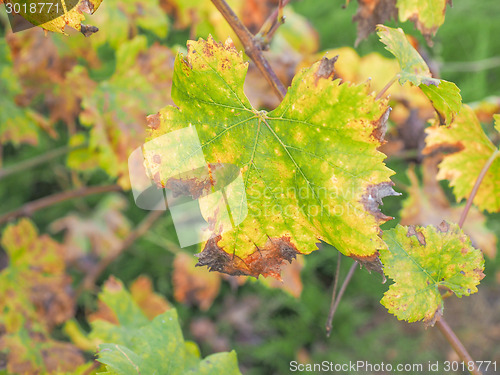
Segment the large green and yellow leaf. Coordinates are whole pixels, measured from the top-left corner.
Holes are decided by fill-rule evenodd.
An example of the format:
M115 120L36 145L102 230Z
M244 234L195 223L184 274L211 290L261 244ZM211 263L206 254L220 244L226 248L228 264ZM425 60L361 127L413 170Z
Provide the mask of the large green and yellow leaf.
M441 180L449 180L457 201L468 198L481 171L493 154L498 155L493 161L482 181L473 202L479 209L494 212L500 211L500 153L498 149L485 134L473 110L464 104L459 115L449 127L440 127L436 124L427 129L426 146L423 153L430 153L441 149L448 153L439 165L439 171L437 178ZM496 129L500 129L498 117L496 117Z
M439 79L433 78L427 65L421 56L409 42L401 28L395 29L381 25L377 27L379 38L386 45L386 49L396 57L401 67L399 82L403 84L408 81L417 86L423 91L432 103L439 117L442 124L449 124L454 118L461 108L461 100L460 91L454 83Z
M173 77L172 98L178 107L168 106L149 118L154 146L146 147L144 153L149 173L160 186L168 186L171 176L187 170L200 160L177 160L169 145L173 138L164 135L182 129L195 128L205 160L208 164L227 163L237 166L241 171L245 189L248 213L242 223L228 231L214 230L212 238L206 242L199 263L215 270L238 275L271 275L279 278L280 266L285 259L291 261L297 252L307 254L314 250L319 239L332 244L345 255L363 258L375 258L376 250L386 246L378 236L380 223L389 219L377 209L384 196L395 194L389 177L394 173L383 164L385 156L377 150L384 132L383 128L388 114L386 101L376 101L367 84L349 85L333 79L333 60L324 59L297 74L282 103L272 112L259 111L252 107L242 89L248 65L230 43L220 44L210 38L188 43L188 57L178 56ZM244 203L242 199L234 213L239 214Z
M394 281L380 302L393 314L399 319L411 322L421 320L432 325L443 313L443 298L440 290L451 292L460 297L477 292L477 286L484 275L484 259L481 251L472 247L470 240L456 224L450 224L443 222L438 226L417 227L413 226L405 227L399 225L393 229L384 231L383 238L389 248L380 250L380 258L384 266L384 273Z

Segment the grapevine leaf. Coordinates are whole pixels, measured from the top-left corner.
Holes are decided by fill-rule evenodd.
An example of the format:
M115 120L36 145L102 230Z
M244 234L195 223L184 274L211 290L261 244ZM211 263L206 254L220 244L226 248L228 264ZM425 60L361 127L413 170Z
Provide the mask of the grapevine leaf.
M243 199L238 201L232 215L244 221L228 232L216 226L199 257L199 265L206 265L211 269L235 275L272 276L279 278L280 265L286 260L291 262L298 252L306 254L316 249L316 242L320 239L332 244L345 255L363 258L375 258L377 249L385 246L378 236L380 223L390 219L377 208L384 196L395 195L389 176L394 173L383 164L384 155L377 151L383 136L388 109L385 101L376 101L369 93L367 84L349 86L333 79L333 60L324 59L296 76L283 102L273 112L255 111L242 91L247 66L239 53L228 43L222 45L211 39L188 42L188 57L177 56L171 94L178 107L167 106L156 115L149 117L152 141L143 146L149 175L162 187L183 181L170 178L182 171L189 171L199 160L192 159L175 160L178 156L170 150L172 138L160 136L185 128L195 127L207 163L227 163L240 167L246 191L247 216L241 217ZM186 191L211 182L194 178L185 180ZM213 213L205 211L206 216L214 223ZM201 201L203 213L206 208Z
M380 258L384 266L384 273L395 281L384 295L381 302L387 309L399 319L411 322L422 320L426 323L432 325L439 319L443 311L443 300L439 288L452 292L459 297L477 292L477 286L483 277L484 261L481 251L472 247L469 239L456 224L449 224L443 221L439 226L416 227L414 226L404 227L400 225L393 229L384 231L383 238L389 248L380 250Z
M4 144L10 142L16 145L23 143L28 143L34 145L38 144L38 137L37 126L33 117L32 112L19 106L16 102L16 97L22 90L16 77L13 70L12 57L8 46L5 40L0 40L0 91L3 95L0 95L0 143Z
M379 35L381 42L385 44L385 48L395 56L400 65L401 69L399 82L402 84L409 81L418 87L421 83L428 85L439 85L439 80L432 78L430 71L424 60L407 39L402 29L396 29L381 25L377 25L377 34Z
M401 28L395 29L380 25L377 28L380 39L386 46L386 49L396 57L401 67L399 82L403 84L408 81L417 86L423 91L432 103L439 117L441 124L447 124L451 123L461 107L461 100L460 91L454 83L443 80L433 78L427 65L421 56L409 42Z
M432 46L431 36L435 35L436 31L444 22L447 3L451 5L451 0L427 0L423 1L419 0L397 0L397 4L399 19L403 22L410 20L413 22L426 39L428 44Z
M100 340L98 356L98 361L105 364L109 373L118 374L140 373L145 374L159 373L164 374L240 374L238 367L235 353L219 353L200 360L198 347L190 342L185 342L179 325L176 311L171 309L157 316L151 322L146 318L120 281L112 278L106 282L103 290L99 296L101 302L110 308L117 319L114 324L97 316L93 316L91 338Z
M461 107L461 99L460 90L454 83L443 80L440 80L439 86L432 85L428 85L423 84L419 85L420 89L424 92L431 102L437 113L440 120L440 124L448 124L452 122Z
M170 306L163 296L154 292L151 280L145 276L139 276L130 286L130 290L132 298L146 316L150 320L168 310Z
M400 225L439 225L442 220L450 222L458 222L464 209L465 205L451 206L449 201L440 185L436 177L437 173L437 159L426 157L422 165L422 170L423 180L421 185L419 182L417 176L413 168L408 169L408 176L410 181L410 185L407 190L408 196L402 203L402 208L400 212L401 218ZM486 225L486 217L476 207L472 206L469 211L468 217L463 226L464 233L470 236L473 246L482 250L484 254L494 259L496 255L497 240L493 232L490 231Z
M46 5L45 9L41 8L39 3L25 0L9 0L10 3L20 5L20 14L29 22L46 30L55 32L65 34L65 27L69 26L79 31L83 30L81 22L85 20L83 13L92 14L98 9L103 0L60 0L43 3ZM37 4L37 11L30 10L30 4Z
M440 127L436 124L427 129L426 147L423 152L428 154L437 150L451 151L440 164L437 178L441 180L448 179L458 202L464 198L468 198L483 167L495 151L498 155L498 150L484 132L473 110L464 104L459 115L449 127ZM481 184L473 202L479 209L494 212L500 211L500 163L500 157L496 157L492 163ZM497 131L499 126L497 121Z
M129 155L135 148L140 147L145 138L146 115L161 106L168 98L168 94L171 84L174 56L168 48L157 45L148 48L146 38L142 36L122 44L117 52L117 68L111 79L101 82L93 93L83 99L82 105L84 109L80 116L81 123L90 128L90 136L88 152L94 154L101 168L113 177L118 177L118 183L124 188L130 188L127 164ZM81 150L77 150L77 156L70 154L71 167L84 170L86 165L77 165L79 160L85 163L88 159Z
M493 116L495 123L495 128L500 134L500 114L497 114L493 115Z
M167 16L160 7L158 1L154 0L137 0L133 1L115 0L106 0L106 5L96 13L93 19L96 24L102 25L106 25L106 32L98 33L91 38L90 43L96 48L107 43L117 51L120 45L130 39L130 35L137 33L136 27L139 27L150 32L159 38L166 38L169 28Z
M469 104L473 109L480 122L484 124L493 122L495 114L500 113L500 96L491 96L481 100L478 102Z
M101 200L94 208L91 215L83 215L76 213L72 213L51 223L50 229L55 232L65 231L64 246L65 244L65 259L67 263L74 263L81 262L91 254L98 259L105 257L119 249L122 245L125 238L130 231L131 226L130 222L123 212L127 208L128 200L121 195L117 194L109 194ZM95 264L87 261L89 267L95 266Z
M375 31L378 24L382 24L391 19L397 19L398 14L396 6L396 0L358 0L358 9L353 18L353 22L358 22L357 31L357 38L355 44L358 45L360 41L368 37L368 35Z
M358 9L353 19L354 22L358 22L358 36L355 44L357 44L375 30L376 25L384 23L392 18L395 20L399 19L402 22L409 20L413 22L424 36L428 44L432 45L431 37L435 34L438 28L443 24L445 16L446 4L451 4L451 0L439 0L435 1L429 0L422 1L418 0L358 0ZM350 1L346 0L346 6Z
M75 346L54 340L48 334L55 325L62 323L74 315L74 302L71 291L71 280L65 273L64 248L46 235L39 236L37 230L29 219L21 219L18 223L7 226L2 235L1 244L10 259L8 267L0 271L0 342L0 352L7 352L7 368L10 373L39 373L40 371L71 370L83 364L83 357Z

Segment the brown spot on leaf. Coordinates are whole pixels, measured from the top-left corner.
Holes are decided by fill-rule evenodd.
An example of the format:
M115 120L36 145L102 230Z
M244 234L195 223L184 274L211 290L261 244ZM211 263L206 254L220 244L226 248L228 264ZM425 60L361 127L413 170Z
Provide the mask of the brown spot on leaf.
M377 251L375 254L368 256L357 256L351 255L350 257L360 264L360 267L364 267L369 272L374 271L380 274L383 278L382 283L386 283L386 278L383 272L383 266L379 258L379 254Z
M183 196L190 196L194 199L198 199L199 197L207 195L211 192L212 184L209 178L203 179L192 177L194 178L182 179L170 178L166 183L166 188L171 190L174 197Z
M437 228L440 232L445 233L449 232L450 226L447 222L443 220L439 225Z
M379 206L383 204L382 199L388 196L397 196L401 194L394 191L392 187L395 183L391 182L383 182L376 185L369 185L366 190L365 194L362 195L361 201L366 211L372 214L379 223L388 221L392 219L392 217L387 216L381 212Z
M203 251L196 256L200 259L196 266L207 266L212 271L217 271L231 275L238 276L242 275L251 276L258 278L261 274L265 277L271 276L281 281L280 273L282 265L286 261L291 262L299 252L288 236L284 236L280 238L269 238L262 248L258 248L251 254L243 259L234 255L227 254L217 243L221 240L221 236L217 236L208 241Z
M338 55L330 59L326 58L328 57L323 57L315 74L316 79L315 81L316 85L318 81L321 78L329 79L328 78L334 79L335 75L335 71L334 67L335 63L338 59Z
M433 156L439 153L451 154L462 151L465 147L464 146L461 142L458 142L454 143L443 143L425 147L425 149L421 152L425 155L429 155Z
M78 9L80 12L84 12L90 14L92 14L94 11L94 5L88 0L82 0L78 5Z
M385 135L387 130L387 121L392 108L388 107L387 109L382 115L374 124L374 129L371 134L371 136L375 138L378 142L383 143L385 143L384 138Z
M161 118L159 113L155 114L154 114L147 116L147 126L154 130L158 129L160 125L161 122Z
M165 187L162 182L161 180L160 173L158 172L156 172L153 177L153 179L156 184L158 188L163 188Z
M416 236L417 239L422 246L426 246L426 242L425 237L422 232L416 230L416 227L413 225L408 226L407 237L414 236Z
M424 322L425 327L433 327L438 320L442 317L443 313L443 309L442 305L439 307L438 307L434 314L430 319L426 319Z
M153 155L152 159L154 163L159 164L161 164L161 156L157 154Z
M472 271L479 276L479 280L482 280L485 276L484 272L483 274L483 269L477 268Z
M210 43L204 43L203 48L203 54L206 56L212 57L213 55L213 48L208 44ZM195 52L194 50L193 53ZM210 37L209 38L210 40Z
M227 58L225 58L222 62L222 66L221 64L222 70L230 70L232 66L231 67L231 63L229 59Z
M219 235L208 240L202 252L196 255L199 259L196 266L207 266L210 271L216 271L235 276L246 275L250 275L250 273L244 262L239 257L230 255L223 250L218 244L222 237Z

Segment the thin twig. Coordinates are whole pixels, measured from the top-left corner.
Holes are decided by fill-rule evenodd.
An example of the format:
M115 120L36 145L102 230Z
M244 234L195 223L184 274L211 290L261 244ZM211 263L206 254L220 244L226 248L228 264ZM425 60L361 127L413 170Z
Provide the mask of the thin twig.
M128 236L124 239L120 245L112 251L105 257L87 274L77 290L75 295L79 296L84 290L92 289L99 277L106 269L122 252L133 244L137 239L143 235L156 223L158 219L165 211L160 210L154 210L149 213Z
M377 95L375 98L375 100L379 100L392 85L396 80L400 78L400 74L399 73L395 75Z
M452 72L477 72L496 68L500 66L500 57L493 57L485 59L475 61L465 62L455 62L443 63L439 64L441 71Z
M23 216L30 216L35 212L39 210L71 199L78 198L101 193L116 191L120 191L123 189L118 185L106 185L102 186L83 187L70 191L66 191L48 196L28 203L16 210L10 212L0 217L0 225L5 223L13 219Z
M74 147L64 146L59 148L52 150L44 154L36 156L32 158L2 169L0 169L0 180L10 175L24 171L35 167L39 165L63 155L80 147Z
M338 252L337 263L336 272L335 274L333 288L331 302L329 313L326 324L325 328L327 337L330 337L334 312L334 307L336 300L336 292L338 284L339 277L340 271L341 258L341 254L342 253Z
M262 38L264 44L263 49L267 49L268 45L274 34L277 30L281 24L283 24L285 20L285 16L283 16L283 9L291 0L280 0L278 6L270 15L263 24L256 36L256 38Z
M473 370L469 370L470 373L474 375L482 375L482 372L477 368L476 364L461 342L450 327L443 318L440 318L435 324L452 347L461 359L466 365L473 364Z
M343 282L343 283L335 300L333 307L331 307L329 314L329 320L333 320L334 315L338 306L349 283L359 263L355 262L354 262L349 270L347 275ZM327 331L327 336L328 334L328 329Z
M498 155L500 155L500 150L496 149L487 161L483 167L477 179L469 197L467 200L466 205L462 213L458 224L460 228L462 228L473 201L484 178L493 162Z
M271 86L278 97L282 100L286 93L286 89L278 78L268 62L263 55L261 50L258 46L253 36L247 28L242 23L237 16L229 6L225 0L212 0L212 2L227 21L242 43L245 49L245 53L251 58Z
M473 370L469 370L470 373L474 375L482 375L481 371L477 368L476 364L462 343L450 327L442 317L435 324L463 362L469 366L470 364L473 366ZM464 210L462 212L459 222L459 227L462 228L473 201L482 182L485 176L496 157L500 154L500 150L496 149L484 165L477 179L465 206Z

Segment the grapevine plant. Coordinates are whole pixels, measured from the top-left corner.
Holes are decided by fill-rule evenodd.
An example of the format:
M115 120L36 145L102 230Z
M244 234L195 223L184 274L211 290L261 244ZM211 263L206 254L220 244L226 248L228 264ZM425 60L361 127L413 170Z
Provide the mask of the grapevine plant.
M3 228L1 243L9 261L0 272L0 373L102 374L240 374L235 351L202 356L196 343L184 340L175 308L153 289L150 279L141 276L127 288L113 275L102 285L94 311L86 313L88 330L76 319L77 299L96 289L96 282L115 260L141 236L145 236L164 212L152 210L134 229L123 211L126 204L118 192L131 190L128 159L135 148L143 150L143 164L151 183L159 189L170 188L197 198L219 189L222 165L237 165L243 185L236 206L231 206L231 228L223 216L227 205L209 200L199 207L209 223L210 234L200 245L195 259L176 246L174 267L175 297L180 303L193 298L206 311L218 293L221 275L260 278L282 279L284 270L321 246L349 258L355 261L337 294L338 267L327 331L331 331L332 316L357 266L378 273L391 282L380 303L398 319L438 327L473 375L482 372L445 320L444 300L452 295L460 297L475 293L484 276L484 254L494 257L496 239L486 229L481 241L469 236L467 219L485 223L481 211L500 212L500 151L493 141L500 131L500 115L489 114L495 126L491 140L481 126L477 110L463 103L458 86L437 77L402 29L383 25L391 19L414 22L429 45L445 17L447 0L429 2L404 0L360 1L354 19L358 24L358 44L374 31L394 59L375 54L361 58L350 48L318 54L308 51L290 80L276 72L282 61L265 50L276 48L277 41L297 51L308 50L309 26L288 8L286 0L275 2L263 19L249 17L241 1L231 2L233 9L224 0L190 1L81 0L64 6L65 14L48 16L20 11L21 15L38 28L8 34L0 43L1 106L0 135L3 145L38 144L58 135L57 124L65 124L69 145L21 166L0 168L0 179L65 154L74 189L38 199L0 217ZM383 198L400 195L390 177L396 173L383 162L391 152L398 117L415 103L430 119L422 152L425 180L434 187L434 194L423 191L413 170L408 170L411 186L399 220L382 213ZM28 217L64 200L104 193L110 196L95 206L91 218L73 214L52 222L52 232L66 231L63 243L41 233ZM179 174L169 135L187 128L195 128L208 173ZM191 26L192 38L175 52L163 44L170 28ZM87 187L85 183L100 168L117 184ZM451 208L437 180L448 180L457 203L465 198L466 204ZM114 51L114 66L105 65L96 51ZM185 167L197 165L199 152L193 152L180 163ZM305 42L289 36L297 24L302 27ZM415 207L436 206L432 218ZM91 19L99 28L83 24L86 14L96 13ZM70 343L52 334L60 326ZM172 13L176 24L170 25L164 11ZM6 6L31 2L4 0ZM389 229L381 225L391 220L399 222ZM42 51L37 59L30 59L32 51ZM88 267L83 260L98 259ZM375 75L372 83L365 72Z

